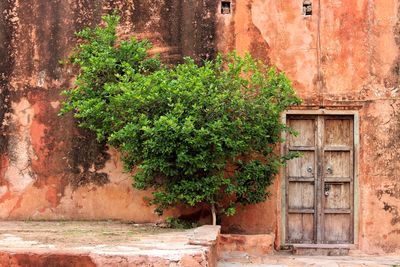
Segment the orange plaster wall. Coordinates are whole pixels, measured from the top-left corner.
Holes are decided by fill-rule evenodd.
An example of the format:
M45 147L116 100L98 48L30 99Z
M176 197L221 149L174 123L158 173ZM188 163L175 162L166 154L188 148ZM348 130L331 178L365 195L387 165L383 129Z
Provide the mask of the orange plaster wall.
M359 186L358 190L359 208L358 242L360 251L371 253L400 253L400 200L399 145L400 139L399 92L399 48L400 42L399 29L396 25L399 20L399 2L392 0L380 0L376 1L358 0L337 1L327 0L313 1L313 14L310 18L301 15L301 1L245 0L247 1L234 1L234 13L228 18L220 17L221 21L230 20L229 24L220 22L222 34L230 37L221 38L222 46L237 49L240 53L249 52L254 55L263 54L265 59L286 73L290 77L297 92L303 99L303 108L355 109L359 111L360 125ZM259 233L270 231L277 234L276 245L280 245L281 224L280 209L280 178L271 189L273 197L265 203L245 208L238 216L224 220L225 229L241 230L250 233Z
M157 216L144 200L144 196L150 196L150 192L144 192L133 189L130 175L124 172L117 153L103 144L98 144L92 133L79 129L70 115L60 117L61 91L73 85L74 71L58 62L67 57L77 42L73 33L89 26L94 26L100 23L102 15L117 10L121 18L121 24L118 29L119 36L126 37L134 34L142 38L149 38L155 46L152 52L161 54L161 58L167 62L175 62L181 60L183 55L191 55L199 59L211 58L215 55L216 45L213 39L215 34L215 15L216 3L212 1L194 4L178 0L165 1L107 0L81 1L77 0L55 1L15 1L11 0L0 3L0 57L0 118L1 124L0 139L1 168L0 175L0 218L8 220L21 219L85 219L89 220L114 219L142 222L156 222L164 219ZM165 215L177 213L172 211Z
M394 0L313 0L313 16L304 18L301 13L301 0L232 0L232 15L221 15L219 9L219 1L198 1L160 0L149 3L134 0L80 1L9 1L0 4L0 12L5 15L0 21L0 56L4 59L0 63L0 100L3 106L0 110L0 118L3 122L0 138L1 165L0 178L0 219L115 219L145 222L161 220L143 200L148 193L132 189L129 175L123 172L117 153L94 141L91 134L78 129L71 117L57 117L61 100L59 93L73 83L73 70L58 65L58 60L66 57L76 42L73 33L83 27L99 23L101 15L115 9L120 10L122 17L121 35L137 34L151 39L165 60L175 62L185 54L203 58L212 57L216 51L228 51L235 49L242 53L247 52L287 73L300 97L304 99L303 108L358 109L360 117L359 202L359 250L369 253L400 253L400 247L400 146L399 82L400 54L399 2ZM243 208L235 217L223 218L222 225L225 231L250 233L274 233L279 247L282 231L280 214L281 184L279 176L270 190L271 196L267 202Z

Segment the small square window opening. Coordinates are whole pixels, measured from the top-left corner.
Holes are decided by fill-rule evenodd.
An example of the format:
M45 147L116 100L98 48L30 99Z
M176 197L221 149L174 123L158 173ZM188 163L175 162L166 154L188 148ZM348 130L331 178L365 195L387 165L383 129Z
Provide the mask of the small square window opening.
M312 14L312 4L311 0L304 0L303 3L303 15L306 16L311 16Z
M230 14L231 12L231 2L229 1L222 1L221 4L221 14Z

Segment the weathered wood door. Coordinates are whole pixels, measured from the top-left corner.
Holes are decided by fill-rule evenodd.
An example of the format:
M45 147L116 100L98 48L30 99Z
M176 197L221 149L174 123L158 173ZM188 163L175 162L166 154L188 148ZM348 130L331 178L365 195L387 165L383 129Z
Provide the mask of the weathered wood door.
M298 137L288 136L286 143L286 151L300 151L302 156L288 162L286 169L286 240L288 244L305 243L353 243L353 179L354 151L353 116L331 116L319 115L311 116L289 115L287 119L287 124L298 132Z

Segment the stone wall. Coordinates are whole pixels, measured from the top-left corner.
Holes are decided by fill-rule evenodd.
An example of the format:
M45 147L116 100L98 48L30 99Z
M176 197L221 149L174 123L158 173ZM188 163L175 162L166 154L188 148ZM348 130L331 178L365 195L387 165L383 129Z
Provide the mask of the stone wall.
M98 24L102 15L117 9L122 16L120 35L134 34L151 39L155 45L154 51L161 53L163 59L169 62L178 62L185 54L200 59L211 58L219 51L237 50L241 53L247 51L266 62L273 64L287 73L298 93L304 99L303 108L356 109L360 115L359 208L359 248L366 252L395 253L400 251L400 149L399 79L400 69L400 3L396 0L313 0L313 16L307 17L302 16L302 1L296 0L279 1L273 0L232 0L232 14L221 15L220 1L210 0L81 0L27 1L5 0L0 2L0 91L0 119L2 123L0 137L1 168L0 173L0 219L117 219L144 222L160 220L142 199L149 193L133 190L129 175L123 172L117 153L104 145L96 143L91 133L78 129L70 116L59 117L60 92L72 85L74 74L72 70L58 64L59 60L67 56L76 43L74 32L86 27ZM272 196L267 202L246 208L235 217L223 220L222 224L225 231L244 233L275 233L277 247L280 239L280 183L278 179L271 188Z

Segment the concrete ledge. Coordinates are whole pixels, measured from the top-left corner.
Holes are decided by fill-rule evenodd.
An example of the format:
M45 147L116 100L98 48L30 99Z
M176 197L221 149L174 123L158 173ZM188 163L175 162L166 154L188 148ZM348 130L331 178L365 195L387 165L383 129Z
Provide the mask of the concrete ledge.
M209 263L205 254L201 253L184 255L178 260L167 259L162 257L147 255L128 255L108 254L86 253L82 253L59 251L22 251L18 252L6 251L0 251L0 267L29 267L33 266L38 267L48 267L52 266L57 267L88 267L131 266L184 267L214 267L215 265Z
M215 267L217 262L217 241L220 230L220 226L203 226L195 229L185 230L162 230L162 232L153 232L149 229L140 231L137 227L128 224L114 223L101 223L96 227L91 222L67 223L61 225L51 222L37 222L33 223L15 222L15 225L6 223L0 227L0 267L7 267L95 267L117 266L126 267L130 266L161 267ZM51 233L45 234L45 229L51 229Z
M189 245L198 245L207 247L208 249L205 255L207 256L209 266L216 266L219 257L218 248L218 241L221 227L219 226L205 225L194 229L193 233L189 237Z
M212 246L217 244L217 240L220 233L220 226L204 225L194 229L193 233L189 238L189 244L193 245Z
M244 252L249 255L254 256L259 256L271 254L273 253L274 244L275 236L274 234L247 235L227 234L221 234L219 238L218 248L221 253Z

